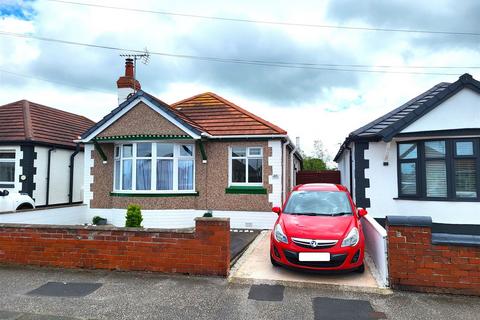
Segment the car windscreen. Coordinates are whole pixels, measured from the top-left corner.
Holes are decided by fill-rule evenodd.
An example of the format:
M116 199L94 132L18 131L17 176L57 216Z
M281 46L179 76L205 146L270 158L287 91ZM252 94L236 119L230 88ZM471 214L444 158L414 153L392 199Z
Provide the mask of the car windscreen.
M347 195L345 192L325 191L295 191L291 193L283 213L290 214L323 215L339 215L352 214L352 209Z

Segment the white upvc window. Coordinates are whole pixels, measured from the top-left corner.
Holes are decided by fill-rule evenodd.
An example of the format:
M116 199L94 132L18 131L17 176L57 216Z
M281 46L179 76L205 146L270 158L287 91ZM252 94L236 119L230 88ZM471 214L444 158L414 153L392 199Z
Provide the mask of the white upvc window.
M15 176L16 158L16 154L15 150L0 150L0 185L3 188L15 188Z
M263 151L262 147L229 147L229 186L240 186L244 185L251 186L263 186Z
M193 144L154 142L134 142L130 143L116 144L114 152L114 184L113 188L115 192L147 193L190 192L195 191L195 149Z

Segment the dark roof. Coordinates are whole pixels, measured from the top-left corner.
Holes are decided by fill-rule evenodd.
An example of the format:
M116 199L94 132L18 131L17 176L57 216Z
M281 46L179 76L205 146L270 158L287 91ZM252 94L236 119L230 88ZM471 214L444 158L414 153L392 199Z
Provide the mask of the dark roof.
M83 132L95 123L87 118L82 116L49 107L25 100L21 100L1 106L0 107L0 142L19 142L30 141L71 147L75 146L74 140L78 139L82 132Z
M202 130L214 136L217 135L221 136L228 135L267 135L286 134L286 131L255 115L227 100L211 92L207 92L186 99L173 104L172 107L181 112L190 119L194 121L201 126Z
M207 133L213 136L236 135L285 135L286 131L251 113L243 109L229 101L213 93L208 92L194 96L176 103L171 106L151 95L141 90L140 90L113 110L94 126L84 133L81 137L84 139L94 132L138 97L142 96L166 112L188 128L198 134Z
M405 128L432 110L450 97L466 87L474 90L480 93L480 82L474 79L471 75L466 73L453 83L442 82L385 115L352 132L346 139L340 148L334 160L336 162L351 141L389 141Z

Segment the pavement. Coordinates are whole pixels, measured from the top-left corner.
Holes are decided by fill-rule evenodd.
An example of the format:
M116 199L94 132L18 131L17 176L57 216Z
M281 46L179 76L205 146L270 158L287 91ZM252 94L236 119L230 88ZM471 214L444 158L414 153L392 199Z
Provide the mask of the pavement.
M223 278L178 276L148 273L76 270L17 267L2 266L0 270L0 319L44 320L49 319L61 320L74 319L288 319L439 319L477 319L480 312L480 298L476 297L395 292L389 295L354 291L340 288L336 290L328 287L304 288L276 285L232 283Z
M380 286L373 275L373 266L366 264L365 272L362 274L354 272L339 274L314 274L273 266L270 261L270 231L263 231L238 261L232 270L229 278L230 282L250 284L279 284L287 286L308 287L319 287L357 291L370 292L384 294L389 294L391 291Z

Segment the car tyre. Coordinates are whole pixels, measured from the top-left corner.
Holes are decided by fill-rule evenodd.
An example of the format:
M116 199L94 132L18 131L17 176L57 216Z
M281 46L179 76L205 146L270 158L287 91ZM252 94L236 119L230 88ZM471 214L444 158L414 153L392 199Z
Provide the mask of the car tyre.
M354 271L361 274L363 274L365 270L365 265L363 264Z
M19 210L24 210L33 209L33 206L31 204L27 203L22 203L24 204L19 205L16 210L18 211Z

